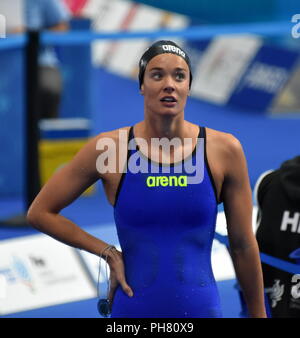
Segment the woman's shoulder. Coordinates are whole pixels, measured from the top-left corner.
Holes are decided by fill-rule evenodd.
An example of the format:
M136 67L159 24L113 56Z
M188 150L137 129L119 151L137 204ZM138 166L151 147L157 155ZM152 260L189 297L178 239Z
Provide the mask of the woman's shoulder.
M123 137L126 133L127 137L130 129L130 126L125 126L119 128L107 131L104 131L97 134L94 138L97 141L101 139L106 139L106 138L114 140L118 140Z
M212 141L224 144L224 142L226 146L236 146L241 143L240 142L237 137L230 133L206 127L205 128L207 137Z
M231 153L232 154L236 154L242 151L242 146L238 138L232 134L227 132L225 132L210 128L206 127L207 143L221 150L227 154Z
M128 135L130 127L123 127L108 131L104 131L90 137L86 143L81 149L81 153L89 154L89 156L98 156L101 152L105 151L107 145L111 151L116 148L118 149L118 145L127 143L128 139Z

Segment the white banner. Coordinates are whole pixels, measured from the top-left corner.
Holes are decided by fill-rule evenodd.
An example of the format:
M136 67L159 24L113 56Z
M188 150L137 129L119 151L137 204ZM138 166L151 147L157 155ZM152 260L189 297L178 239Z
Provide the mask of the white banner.
M193 74L194 79L191 92L192 96L202 98L217 104L226 104L236 86L252 59L256 54L261 44L261 39L255 36L245 35L239 35L235 36L219 36L212 41L203 55Z
M44 234L23 237L0 241L0 315L6 314L75 301L96 297L96 290L95 285L83 265L75 249L61 243Z
M119 31L151 31L164 28L175 29L185 29L189 24L189 20L187 16L181 15L158 9L154 7L123 0L88 0L82 11L82 15L91 19L93 30L100 33ZM97 40L93 42L92 49L93 63L97 66L104 66L111 71L120 75L137 79L138 65L139 60L151 41L142 38L140 39L118 40Z

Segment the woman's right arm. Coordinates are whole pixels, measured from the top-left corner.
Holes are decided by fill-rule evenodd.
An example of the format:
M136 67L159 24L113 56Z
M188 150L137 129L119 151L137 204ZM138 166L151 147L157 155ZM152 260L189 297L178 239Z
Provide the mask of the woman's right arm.
M38 230L48 235L61 242L73 247L78 248L99 256L109 244L93 236L85 231L73 222L60 214L61 210L70 204L82 194L86 189L97 181L101 177L96 168L96 161L101 152L96 149L96 144L99 138L99 136L89 141L75 156L68 164L59 170L48 180L34 200L29 209L27 215L28 223ZM110 268L117 280L128 295L132 289L126 284L123 262L120 251L115 250L108 250L108 261Z
M59 170L48 180L34 200L29 209L27 215L27 219L29 223L38 230L70 246L82 249L97 255L108 245L106 243L92 236L84 231L74 223L65 217L59 214L61 210L70 204L77 198L90 186L98 180L100 176L96 169L96 159L97 155L96 146L96 137L87 143L75 156L69 163Z

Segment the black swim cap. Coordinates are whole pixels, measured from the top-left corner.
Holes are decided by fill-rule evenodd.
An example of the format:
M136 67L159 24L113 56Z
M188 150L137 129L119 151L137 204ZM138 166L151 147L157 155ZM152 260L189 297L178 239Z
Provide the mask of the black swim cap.
M145 70L147 65L152 58L160 54L166 53L170 53L175 54L183 58L186 62L189 68L190 74L190 78L189 87L191 87L192 80L192 76L190 60L188 56L185 51L172 41L166 40L159 40L150 46L144 53L141 58L139 62L139 87L141 88L143 81Z

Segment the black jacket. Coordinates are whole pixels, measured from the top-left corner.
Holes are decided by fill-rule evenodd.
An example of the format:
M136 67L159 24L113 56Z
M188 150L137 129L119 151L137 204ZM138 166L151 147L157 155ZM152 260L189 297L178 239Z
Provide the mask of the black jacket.
M290 253L300 247L300 155L283 163L279 169L269 172L258 180L255 190L258 207L258 225L256 236L258 243L261 252L289 262L296 263L294 259L289 258ZM293 274L275 268L263 263L262 265L264 277L265 291L267 291L272 317L300 317L300 278L292 280Z

